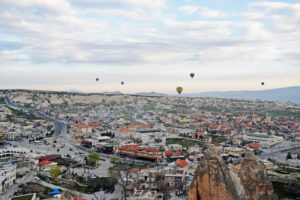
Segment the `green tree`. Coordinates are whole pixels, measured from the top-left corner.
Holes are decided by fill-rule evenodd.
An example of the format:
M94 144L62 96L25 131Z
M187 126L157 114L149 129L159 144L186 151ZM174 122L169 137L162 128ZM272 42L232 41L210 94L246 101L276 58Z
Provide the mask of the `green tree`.
M110 163L113 164L117 164L119 162L119 158L115 156L114 156L110 158Z
M51 177L54 179L55 179L61 174L61 170L60 167L56 166L52 166L54 167L51 167L50 172Z
M100 155L98 153L94 152L93 152L89 154L87 158L87 161L89 165L93 165L93 166L97 165L97 164L100 159Z

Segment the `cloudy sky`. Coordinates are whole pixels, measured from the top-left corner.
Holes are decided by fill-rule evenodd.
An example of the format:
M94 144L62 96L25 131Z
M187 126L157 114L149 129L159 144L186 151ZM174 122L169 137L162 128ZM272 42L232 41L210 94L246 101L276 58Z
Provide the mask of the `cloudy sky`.
M207 91L246 90L257 90L300 85L300 1L200 0L15 0L0 0L0 88L20 88L54 90L76 90L96 92L107 91L118 91L129 93L154 91L174 94L176 86L183 86L185 94ZM192 79L188 76L191 71L197 75ZM259 86L261 81L267 84L263 87ZM100 84L95 81L96 77L100 77ZM125 81L125 85L121 86L120 81Z

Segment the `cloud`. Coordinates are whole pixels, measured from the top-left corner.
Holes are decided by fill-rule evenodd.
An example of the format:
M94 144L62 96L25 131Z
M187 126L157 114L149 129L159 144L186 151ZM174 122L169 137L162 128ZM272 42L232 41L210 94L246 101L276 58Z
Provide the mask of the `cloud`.
M248 10L238 16L233 13L227 13L207 8L188 5L180 6L175 9L188 14L194 14L192 19L184 20L182 13L168 11L164 9L168 4L163 0L154 1L150 0L75 0L71 1L63 0L44 1L40 0L2 0L0 6L0 30L5 36L0 35L0 52L1 60L6 61L23 59L33 63L46 63L50 62L71 63L97 63L101 65L136 65L152 63L157 64L196 63L200 60L215 62L222 60L254 60L280 60L286 58L288 54L293 59L299 59L299 54L294 48L299 40L300 24L297 14L298 4L263 2L254 3L250 5ZM291 15L286 15L281 9L288 9L294 13ZM11 35L15 39L9 39L7 35ZM244 16L237 21L235 17ZM280 48L287 45L287 48ZM272 23L271 27L268 22Z
M39 14L43 14L41 15L48 14L53 15L70 14L74 14L75 12L70 3L66 0L53 0L49 1L39 0L21 0L23 1L15 0L4 0L0 1L0 7L5 11L7 11L7 7L9 10L18 9L22 9L23 12L34 13L38 15Z
M165 0L154 0L156 1L150 0L73 0L73 4L76 5L80 6L93 7L102 7L123 8L133 7L136 8L160 8L164 7L166 3Z
M208 18L224 18L229 16L228 14L220 12L220 11L215 10L211 10L207 8L201 8L201 11L199 13L201 17Z
M195 13L199 8L200 7L194 6L184 5L186 6L182 6L178 8L178 9L186 14L189 14L190 15Z

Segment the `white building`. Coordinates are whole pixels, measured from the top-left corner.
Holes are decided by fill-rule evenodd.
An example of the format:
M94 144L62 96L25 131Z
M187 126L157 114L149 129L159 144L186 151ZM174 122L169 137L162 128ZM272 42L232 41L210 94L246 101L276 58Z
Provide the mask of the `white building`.
M0 158L7 158L17 156L22 156L20 155L26 156L29 152L30 154L30 150L29 149L21 148L8 148L6 149L0 149Z
M0 191L1 193L5 191L6 191L6 189L16 183L16 165L2 165L4 166L0 166Z
M248 134L244 136L243 137L244 140L249 142L258 143L264 147L269 148L282 141L283 141L283 137L274 136L272 135L270 136L266 134L256 133L254 134Z

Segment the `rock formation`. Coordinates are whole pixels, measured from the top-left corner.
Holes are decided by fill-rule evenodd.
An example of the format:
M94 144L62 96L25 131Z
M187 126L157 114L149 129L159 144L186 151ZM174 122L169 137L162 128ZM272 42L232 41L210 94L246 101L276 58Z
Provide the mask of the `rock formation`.
M277 200L278 198L273 192L272 184L268 180L266 171L264 166L252 152L246 154L245 158L238 173L230 171L217 150L213 148L209 148L199 165L195 173L195 175L188 193L187 200L258 200Z

